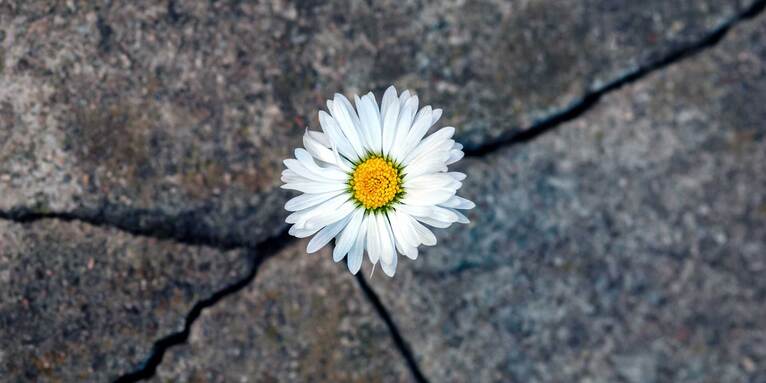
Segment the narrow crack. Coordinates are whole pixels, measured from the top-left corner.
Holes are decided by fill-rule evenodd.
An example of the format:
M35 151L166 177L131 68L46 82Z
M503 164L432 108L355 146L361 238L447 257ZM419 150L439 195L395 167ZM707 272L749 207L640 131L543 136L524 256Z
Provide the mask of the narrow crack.
M201 224L210 209L205 208L191 210L174 215L164 213L149 209L132 209L121 205L105 202L97 209L78 209L67 212L43 212L27 207L19 207L8 210L0 210L0 219L22 224L51 219L66 222L80 222L99 227L113 228L132 235L152 238L162 240L170 240L185 245L210 247L224 251L240 248L258 246L258 243L248 243L233 236L224 236L210 233L205 225Z
M165 354L171 347L185 343L188 339L192 326L204 310L216 304L223 299L242 290L255 280L258 270L263 262L291 244L297 242L297 239L289 235L286 228L280 234L253 246L232 240L224 240L211 236L199 237L190 233L195 232L182 224L168 224L161 226L160 230L127 223L132 221L113 221L105 218L104 209L89 214L65 213L42 213L24 209L16 209L11 211L0 211L0 219L24 224L49 219L67 222L81 222L97 226L113 227L130 234L165 240L172 240L185 245L202 245L222 250L247 249L250 253L250 271L241 279L217 291L207 298L197 302L185 317L184 326L182 330L163 337L155 342L149 355L139 368L118 377L114 383L137 382L153 377ZM360 277L359 284L365 295L386 325L398 350L402 355L414 378L419 382L428 382L418 366L411 350L400 333L392 318L381 302L377 295Z
M0 219L23 223L47 219L56 219L64 221L79 221L96 226L116 228L131 234L170 240L189 245L203 245L224 250L251 246L256 244L250 244L232 237L212 234L200 223L213 207L196 209L170 216L164 213L149 209L134 209L105 201L98 209L83 209L70 212L39 212L32 208L16 208L6 211L0 210ZM700 40L685 45L657 60L639 67L595 89L588 91L580 100L561 110L537 121L525 129L512 129L491 140L473 147L466 147L464 151L467 157L479 157L488 155L502 148L531 141L541 135L579 117L597 104L603 96L639 80L656 71L660 70L714 46L736 25L761 14L766 6L766 0L759 0L737 15L713 30Z
M184 327L181 331L170 334L156 341L149 356L138 369L120 376L113 382L118 383L138 382L153 377L165 354L170 348L187 342L193 324L201 315L204 310L216 304L227 297L240 291L254 281L263 262L277 254L294 240L285 230L280 235L270 238L254 248L249 250L250 266L249 272L241 279L217 291L208 297L196 303L185 317Z
M172 217L162 214L163 218L147 224L142 221L155 213L148 210L133 210L121 207L112 210L116 205L104 204L99 210L66 212L38 212L30 208L18 208L7 211L0 211L0 219L21 223L27 223L48 219L55 219L67 222L78 221L96 226L115 228L131 234L174 241L188 245L203 245L223 250L248 249L251 264L248 274L241 279L217 291L207 298L196 303L186 316L183 330L168 335L156 341L149 356L140 367L117 378L114 382L135 382L150 378L154 375L166 352L172 347L187 342L192 326L204 310L247 287L256 277L260 267L268 258L277 255L279 251L295 241L284 229L279 234L253 246L236 239L212 234L196 223L205 211L194 211ZM485 156L505 147L528 142L566 122L576 119L596 105L603 96L645 77L650 74L714 46L737 24L757 16L766 8L766 0L760 0L698 41L685 45L664 57L635 69L616 79L588 92L577 102L534 123L526 129L509 131L492 140L474 147L468 147L464 150L467 156L474 157ZM428 382L417 364L413 352L396 325L392 317L377 295L359 273L356 281L387 327L397 348L404 358L415 380L422 383Z
M420 383L427 383L428 381L422 372L410 347L402 335L390 314L376 293L364 278L363 273L357 273L356 276L358 283L364 294L373 306L381 318L385 323L393 340L395 345L405 360L407 365L415 380Z
M654 72L665 68L714 46L722 40L731 29L743 21L754 18L764 11L766 7L766 0L761 0L753 3L746 9L710 32L700 40L683 45L669 54L654 61L638 67L615 79L587 92L581 99L571 104L563 109L537 121L525 129L514 129L504 132L496 138L473 147L465 147L464 152L467 157L481 157L492 153L502 148L531 141L541 135L579 117L596 105L601 99L605 95L644 78Z

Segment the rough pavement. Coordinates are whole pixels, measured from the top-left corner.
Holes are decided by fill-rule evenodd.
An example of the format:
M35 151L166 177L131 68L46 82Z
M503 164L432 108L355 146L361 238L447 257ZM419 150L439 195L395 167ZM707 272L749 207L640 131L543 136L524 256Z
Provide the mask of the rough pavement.
M223 252L232 247L253 246L284 229L282 204L290 195L276 188L284 159L332 92L380 91L391 83L415 89L423 101L445 109L442 125L454 124L469 149L521 130L580 99L585 93L704 37L753 1L533 1L513 2L410 2L403 4L246 2L147 1L114 3L18 1L0 3L0 217L4 217L0 245L3 337L16 341L0 347L0 369L30 380L101 380L139 368L154 341L178 329L192 304L247 273L242 251ZM373 284L431 381L465 380L469 369L477 368L478 380L702 381L704 373L725 381L764 380L763 284L755 277L764 267L763 199L754 190L763 190L763 49L761 18L714 49L608 96L594 111L532 142L463 164L470 177L465 191L479 203L472 227L441 233L439 248L424 252L418 262L403 262L395 281L374 277ZM171 349L159 370L160 378L216 380L248 375L284 379L317 375L339 380L408 378L378 319L338 266L316 258L299 259L292 249L264 264L265 271L252 285L202 313L188 345ZM292 306L260 295L256 286L306 301L329 299L338 311L303 306L293 321L255 320L247 315L267 304L279 316ZM344 344L316 365L294 363L300 355L311 355L329 333L347 340L364 335L365 343ZM301 319L354 313L349 322L314 333ZM148 258L150 278L127 276L126 253ZM292 344L282 349L261 341L276 323ZM90 257L102 271L73 295L67 288L86 277ZM175 286L183 286L184 297L167 310L160 309ZM370 360L363 346L369 344L390 361ZM339 366L345 357L358 370L329 370L322 363ZM70 348L89 352L72 359L55 353ZM20 217L64 217L14 225ZM336 285L343 297L310 289ZM132 309L87 312L112 305ZM301 276L281 274L272 263ZM188 243L158 242L150 236ZM155 289L140 290L142 280ZM254 366L253 357L269 362Z
M410 373L390 338L388 330L357 287L353 276L331 261L331 253L328 248L312 256L305 256L306 241L299 241L273 258L265 262L256 279L247 289L207 311L195 324L188 345L171 349L167 358L159 367L156 382L194 381L209 382L252 381L257 382L303 382L314 381L337 382L400 382L413 381Z
M372 284L409 341L426 376L435 381L554 382L571 381L610 382L766 382L766 238L766 113L762 101L766 95L766 22L762 18L740 26L717 47L612 94L591 111L528 144L504 149L486 158L470 159L458 166L473 179L464 186L464 194L478 204L469 214L470 228L456 227L439 235L439 245L422 253L419 261L402 263L395 279L373 278Z
M339 1L323 5L309 2L251 2L145 1L108 3L100 6L85 2L7 2L0 5L2 36L0 88L0 185L3 189L0 209L35 213L70 212L85 219L130 230L218 244L253 245L284 229L282 205L289 193L278 189L281 162L298 143L306 125L317 127L316 112L334 92L380 91L391 84L415 89L422 100L445 109L443 124L457 126L462 141L471 148L504 132L522 130L536 120L579 99L587 90L674 50L683 43L698 40L750 3L738 0L630 1L579 1L537 0L525 2L444 2L366 5Z
M225 286L243 277L248 270L248 263L244 251L221 252L210 248L186 246L171 242L131 236L117 230L94 227L87 224L49 220L22 225L0 220L0 346L0 375L3 381L36 381L40 382L107 381L137 367L148 356L156 339L183 329L185 317L195 303Z

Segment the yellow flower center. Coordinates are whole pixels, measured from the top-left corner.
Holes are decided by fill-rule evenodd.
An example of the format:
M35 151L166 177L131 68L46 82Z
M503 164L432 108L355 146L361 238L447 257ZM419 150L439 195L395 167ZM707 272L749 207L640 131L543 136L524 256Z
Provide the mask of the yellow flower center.
M356 166L350 181L350 186L353 191L354 198L362 204L367 209L377 209L391 202L401 190L401 179L398 171L393 162L380 157L372 157Z

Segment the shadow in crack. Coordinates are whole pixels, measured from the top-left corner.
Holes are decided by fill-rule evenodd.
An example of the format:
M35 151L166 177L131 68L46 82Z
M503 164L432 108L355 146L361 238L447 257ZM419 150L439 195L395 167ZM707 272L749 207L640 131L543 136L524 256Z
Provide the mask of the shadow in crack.
M404 358L415 380L420 383L427 383L428 381L418 365L414 355L410 347L400 332L392 317L381 301L378 296L364 278L363 273L360 272L355 275L357 281L364 294L386 325L397 348Z
M762 0L754 3L748 8L736 16L721 25L699 40L682 46L665 56L655 61L639 67L601 86L586 93L580 100L573 103L569 106L536 122L526 129L511 129L493 140L474 147L465 147L464 152L467 157L481 157L507 146L528 142L566 122L576 119L596 105L602 97L607 94L639 80L655 72L716 45L728 32L732 28L741 22L756 17L766 8L766 0Z
M114 382L135 382L151 378L155 373L167 350L174 346L184 343L188 340L192 326L206 308L213 306L228 296L236 293L248 286L255 278L261 265L269 258L277 254L294 240L285 230L279 235L263 242L254 248L250 249L250 270L244 278L219 290L207 298L196 303L186 316L183 330L166 336L156 341L149 356L137 370L129 372L117 378Z

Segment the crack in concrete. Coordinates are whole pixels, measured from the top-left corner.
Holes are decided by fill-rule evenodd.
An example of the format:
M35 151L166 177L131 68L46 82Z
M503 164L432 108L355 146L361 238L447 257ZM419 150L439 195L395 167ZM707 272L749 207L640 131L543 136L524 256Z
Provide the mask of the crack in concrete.
M428 380L422 372L410 347L402 335L393 319L393 318L371 286L365 280L361 272L356 274L356 279L365 296L375 309L378 314L385 323L393 340L395 345L404 358L407 365L415 380L419 383L428 383Z
M0 219L20 223L26 223L49 219L58 219L66 222L79 221L96 226L116 228L130 234L175 241L182 244L207 246L223 250L248 249L251 253L251 269L245 277L219 290L207 298L197 302L186 316L183 330L168 335L156 341L149 356L138 369L118 377L114 382L135 382L153 377L168 348L187 342L193 324L206 309L248 286L256 278L259 268L265 261L296 240L289 235L286 230L253 246L233 238L216 236L207 232L193 222L203 213L195 210L169 218L164 214L144 209L130 209L106 203L97 210L84 210L69 212L38 212L30 208L18 208L7 211L0 211ZM531 141L541 135L577 118L595 106L603 96L641 79L653 73L714 46L724 38L729 31L738 24L761 14L766 6L766 0L761 0L754 3L748 8L712 31L704 38L680 47L664 57L635 69L587 93L578 101L563 109L537 121L525 130L512 130L476 147L467 147L464 151L468 157L483 157L502 148ZM357 277L360 287L381 318L386 324L397 348L404 358L415 380L419 382L428 382L416 362L413 352L399 330L390 314L377 295L359 273ZM147 225L141 221L152 215L164 217ZM113 210L130 212L126 214L114 214Z
M596 88L589 91L579 100L562 109L547 116L537 121L525 129L511 129L492 140L473 147L465 147L464 152L467 157L481 157L492 153L502 148L531 141L543 134L579 117L592 108L600 101L602 97L625 86L638 81L655 72L702 52L720 42L732 28L744 21L755 17L762 13L766 5L766 0L761 0L753 3L746 9L713 30L701 39L681 46L667 55L649 63L638 67Z
M149 209L135 209L106 201L102 203L98 209L80 209L70 212L42 212L26 207L20 207L5 211L0 210L0 219L21 223L25 223L48 219L56 219L64 221L79 221L101 227L112 227L131 234L168 240L174 240L179 243L189 245L202 245L224 250L257 246L232 237L211 234L198 224L213 207L204 207L183 212L170 216L166 213ZM700 40L684 45L665 56L648 64L639 67L585 94L580 100L561 110L539 120L526 129L512 129L492 140L474 147L466 147L464 151L468 157L480 157L488 155L502 148L528 142L543 134L579 117L597 104L603 96L641 79L656 71L660 70L714 46L736 25L761 14L766 6L766 0L759 0L743 11L713 30Z
M107 202L103 202L98 209L88 209L84 208L66 212L57 212L37 211L33 208L21 207L5 211L0 209L0 219L23 224L50 219L59 220L65 222L81 222L99 227L114 228L132 235L152 238L162 240L170 240L185 245L210 247L224 251L258 246L258 243L252 244L237 239L232 236L222 236L211 233L200 223L212 208L198 208L171 215L166 213L148 209L137 209Z
M136 382L148 379L154 376L158 367L162 362L164 355L170 348L187 342L194 322L199 318L204 310L213 306L230 295L237 293L249 285L256 277L259 269L266 260L276 255L289 244L294 241L285 229L280 235L270 238L254 248L250 249L250 270L243 278L217 291L208 297L196 303L185 317L183 330L165 336L154 343L150 354L138 369L119 376L114 382L119 383Z
M106 201L101 203L98 209L79 209L69 212L43 212L27 207L18 207L6 211L0 210L0 219L21 223L25 223L48 219L56 219L64 221L79 221L101 227L113 227L130 234L174 241L188 245L202 245L223 250L256 246L230 236L223 236L210 233L199 223L213 207L202 207L172 215L151 209L135 209ZM578 101L563 109L537 121L526 129L521 130L513 129L492 140L474 147L466 147L464 151L468 157L480 157L488 155L502 148L528 142L543 134L579 117L597 104L603 96L641 79L654 72L662 69L714 46L737 24L757 16L766 8L766 0L759 0L745 10L712 31L705 37L697 41L684 45L662 58L633 70L616 79L588 92Z

